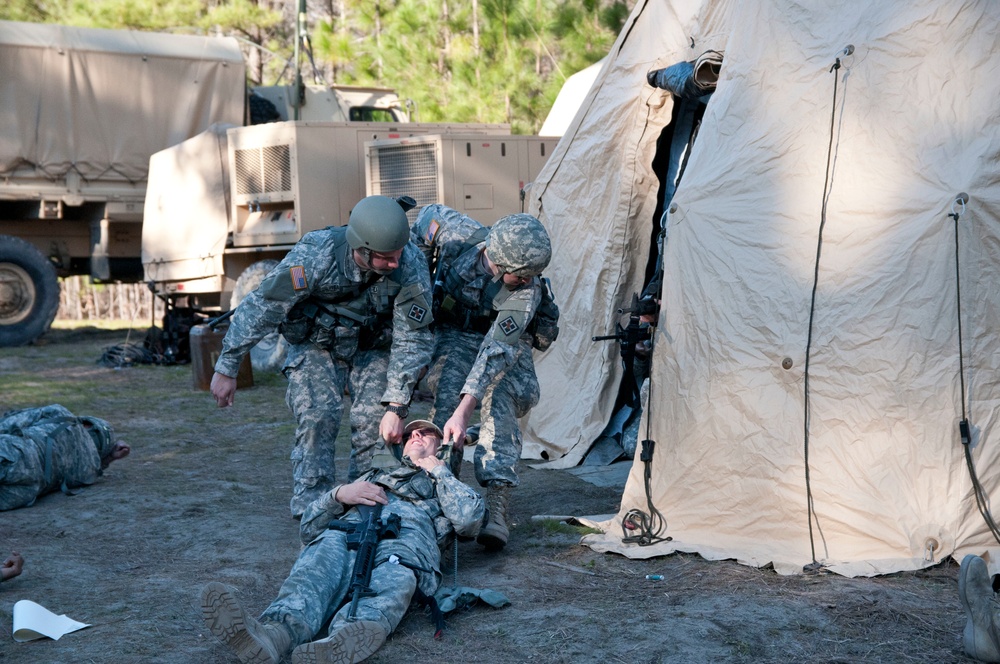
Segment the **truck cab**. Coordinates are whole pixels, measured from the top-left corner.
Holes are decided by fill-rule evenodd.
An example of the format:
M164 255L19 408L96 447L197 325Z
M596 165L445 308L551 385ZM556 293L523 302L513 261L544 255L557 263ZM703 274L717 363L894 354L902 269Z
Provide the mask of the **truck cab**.
M251 100L256 95L274 107L274 121L300 120L306 122L381 122L404 123L410 120L406 107L412 103L400 100L395 91L387 88L337 85L329 86L304 85L298 118L295 117L295 87L291 85L279 86L262 86L251 89Z

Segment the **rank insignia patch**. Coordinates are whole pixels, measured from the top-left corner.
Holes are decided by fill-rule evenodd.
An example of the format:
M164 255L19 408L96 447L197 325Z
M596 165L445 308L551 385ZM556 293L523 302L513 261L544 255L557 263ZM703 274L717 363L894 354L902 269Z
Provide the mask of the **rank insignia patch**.
M427 309L416 304L413 303L407 317L419 323L423 321L427 313Z
M498 323L498 325L505 335L511 335L519 329L519 327L511 315L504 319Z
M293 290L298 291L307 289L307 282L303 266L294 266L290 268L290 273Z

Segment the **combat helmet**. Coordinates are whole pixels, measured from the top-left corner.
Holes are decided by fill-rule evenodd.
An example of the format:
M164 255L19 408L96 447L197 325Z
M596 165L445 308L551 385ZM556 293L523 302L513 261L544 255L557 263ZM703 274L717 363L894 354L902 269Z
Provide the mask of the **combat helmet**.
M88 432L92 438L99 455L102 460L109 456L114 450L116 442L113 429L107 421L96 417L88 416L83 416L78 418L78 420Z
M365 198L358 202L351 211L346 236L351 249L366 249L381 253L390 253L402 249L410 241L409 224L405 213L399 203L389 197L374 195Z
M486 241L486 256L504 272L520 277L539 276L551 260L551 244L547 231L537 218L528 214L521 213L506 216L497 221L491 228Z

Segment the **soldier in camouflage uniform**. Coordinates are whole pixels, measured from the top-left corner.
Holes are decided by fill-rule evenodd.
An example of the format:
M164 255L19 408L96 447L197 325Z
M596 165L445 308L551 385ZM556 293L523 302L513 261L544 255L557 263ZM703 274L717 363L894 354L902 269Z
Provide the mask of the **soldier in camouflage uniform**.
M112 461L126 457L130 452L130 446L116 440L112 429L106 421L92 417L77 417L60 405L7 412L0 420L0 511L32 505L39 496L61 489L67 493L73 488L93 484Z
M540 399L532 354L532 346L545 350L558 332L554 322L540 327L536 314L543 299L547 285L539 277L552 256L548 234L536 218L525 213L506 216L489 229L443 204L423 207L411 232L416 243L429 255L436 251L436 276L434 286L435 343L434 362L442 362L431 417L444 430L445 441L461 446L471 417L477 405L481 404L481 429L474 457L476 480L486 488L490 519L477 538L488 549L497 550L506 545L509 534L506 517L510 494L519 482L515 469L521 453L522 441L518 422Z
M383 196L369 196L352 209L348 227L334 227L307 233L236 310L215 367L211 390L221 408L232 404L240 360L259 340L277 328L290 344L283 372L289 380L285 400L297 418L296 443L292 453L294 488L289 508L297 518L313 500L331 490L335 476L334 453L345 389L351 393L352 448L348 476L352 480L368 469L378 446L399 441L413 390L422 369L430 362L432 344L429 271L422 253L409 242L409 224L398 202Z
M474 537L484 519L485 507L480 495L455 477L440 456L445 455L441 430L429 421L417 420L405 426L402 460L371 470L354 483L334 487L308 507L299 526L304 547L275 600L256 621L246 613L225 585L210 582L202 591L202 614L211 632L236 652L241 662L276 663L291 650L293 664L359 662L377 650L402 619L417 588L426 596L433 596L440 582L440 546L449 542L453 533ZM399 537L378 542L370 584L376 594L359 599L355 620L347 620L350 604L343 605L348 595L356 553L349 550L345 531L329 527L333 520L362 521L357 506L383 504L382 521L390 514L400 515ZM332 617L327 637L313 640Z

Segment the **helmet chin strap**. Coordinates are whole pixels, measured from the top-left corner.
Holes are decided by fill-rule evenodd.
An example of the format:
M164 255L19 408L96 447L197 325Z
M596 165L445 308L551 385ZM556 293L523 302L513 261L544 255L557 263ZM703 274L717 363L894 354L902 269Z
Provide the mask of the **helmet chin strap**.
M481 254L481 261L484 268L488 273L492 273L493 275L491 282L495 284L502 279L505 272L502 267L492 262L487 255L485 248Z

